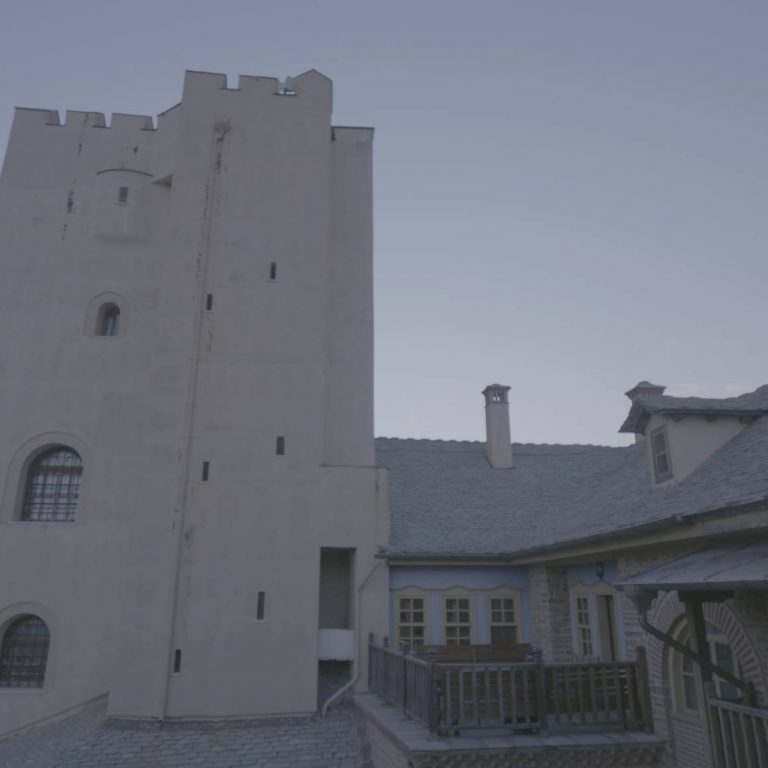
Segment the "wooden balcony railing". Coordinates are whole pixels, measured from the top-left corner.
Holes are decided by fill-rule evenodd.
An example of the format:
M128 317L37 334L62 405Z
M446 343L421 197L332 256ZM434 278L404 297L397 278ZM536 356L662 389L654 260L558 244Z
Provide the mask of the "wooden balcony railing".
M370 645L369 688L435 732L453 732L468 729L501 728L543 733L550 729L569 730L590 727L594 730L616 729L651 730L650 702L644 653L641 648L636 662L545 664L540 661L511 663L483 662L428 661L409 654Z
M747 706L710 698L708 704L714 768L768 768L768 709Z

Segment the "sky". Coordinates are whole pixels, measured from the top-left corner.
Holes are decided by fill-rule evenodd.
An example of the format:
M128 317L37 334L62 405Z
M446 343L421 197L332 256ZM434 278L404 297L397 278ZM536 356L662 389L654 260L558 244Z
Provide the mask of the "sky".
M623 393L643 378L667 386L672 395L730 396L768 383L768 260L765 255L768 230L768 4L763 0L450 0L133 0L123 3L100 0L4 0L0 40L0 147L6 143L14 106L155 114L179 102L184 69L284 77L316 68L334 80L334 124L374 126L376 434L385 436L483 440L483 388L494 381L509 385L511 429L514 442L626 444L632 439L616 433L630 405Z

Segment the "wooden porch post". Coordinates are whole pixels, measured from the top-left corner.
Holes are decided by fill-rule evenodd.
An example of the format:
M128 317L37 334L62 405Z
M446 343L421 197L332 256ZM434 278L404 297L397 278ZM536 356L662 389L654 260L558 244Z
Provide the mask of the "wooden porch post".
M704 618L702 601L696 595L683 593L679 595L685 606L689 633L689 640L692 651L699 656L708 657L709 651L706 635L706 627ZM705 755L705 768L714 768L711 733L708 712L708 692L712 679L711 673L702 667L698 662L694 662L697 699L700 703L700 722Z

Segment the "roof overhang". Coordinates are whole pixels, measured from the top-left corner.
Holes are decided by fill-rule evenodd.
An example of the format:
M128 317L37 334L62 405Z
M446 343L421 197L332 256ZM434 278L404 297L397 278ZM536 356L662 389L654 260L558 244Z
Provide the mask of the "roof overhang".
M634 576L615 585L629 592L645 592L674 591L690 593L730 592L743 589L768 590L768 542L754 542L718 546L707 548L666 563Z

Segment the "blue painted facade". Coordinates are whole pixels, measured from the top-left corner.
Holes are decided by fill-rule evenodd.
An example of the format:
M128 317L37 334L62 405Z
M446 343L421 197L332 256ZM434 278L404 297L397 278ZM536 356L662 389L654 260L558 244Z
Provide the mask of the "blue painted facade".
M397 634L396 599L398 592L409 588L427 592L425 606L428 628L427 644L440 645L445 644L442 598L453 590L467 590L472 601L474 641L480 644L490 643L490 618L488 614L488 593L496 589L514 589L520 594L516 604L516 622L519 642L527 642L530 637L530 616L528 594L528 576L526 567L492 566L400 566L392 564L390 568L390 637L394 640Z
M616 561L603 561L569 566L566 571L569 594L576 587L580 585L587 588L612 587L620 579ZM614 611L616 651L619 659L626 659L626 653L623 613L621 601L616 593L614 597ZM596 596L592 595L588 598L590 602L590 622L593 628L593 632L597 632L599 622L597 612ZM569 602L570 619L572 630L574 649L576 651L576 620L574 614L574 602L571 598Z
M581 584L585 586L592 586L601 582L605 582L611 585L615 584L619 579L619 575L617 565L615 561L607 561L600 563L591 563L574 565L567 568L567 577L569 590L577 584ZM603 572L602 579L599 574L601 566Z

